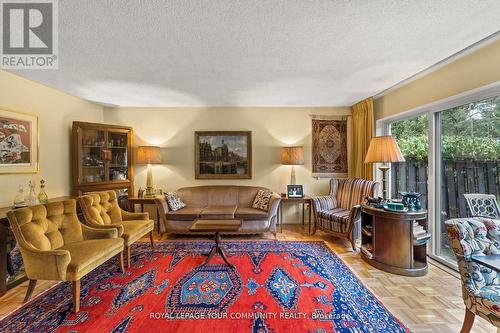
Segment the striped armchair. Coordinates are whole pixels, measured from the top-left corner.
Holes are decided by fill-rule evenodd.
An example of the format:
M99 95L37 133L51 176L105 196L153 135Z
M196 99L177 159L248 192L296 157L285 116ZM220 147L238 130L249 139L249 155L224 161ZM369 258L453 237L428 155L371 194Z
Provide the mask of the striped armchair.
M354 251L356 251L356 240L361 237L360 218L361 213L360 206L366 196L374 196L378 184L377 182L355 178L353 179L332 179L330 185L330 195L326 196L321 196L313 198L313 208L314 216L313 235L317 229L334 235L334 236L348 239L351 244Z

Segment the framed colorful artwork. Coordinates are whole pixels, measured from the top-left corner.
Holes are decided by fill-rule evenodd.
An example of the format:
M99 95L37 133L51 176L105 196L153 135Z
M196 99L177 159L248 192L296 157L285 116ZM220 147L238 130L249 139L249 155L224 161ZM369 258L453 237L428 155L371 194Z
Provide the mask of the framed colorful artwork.
M206 132L197 131L195 134L195 179L251 179L252 175L252 156L251 131L204 131Z
M4 110L0 110L0 174L31 173L37 173L39 170L39 131L38 116L31 114Z

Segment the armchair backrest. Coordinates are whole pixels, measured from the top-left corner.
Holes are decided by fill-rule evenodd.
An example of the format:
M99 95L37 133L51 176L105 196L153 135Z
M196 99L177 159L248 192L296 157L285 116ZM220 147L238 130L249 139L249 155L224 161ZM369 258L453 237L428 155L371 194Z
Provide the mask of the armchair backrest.
M500 218L500 209L496 200L496 196L492 194L464 194L467 204L469 212L471 216L476 216L496 218Z
M78 219L76 211L76 201L73 199L29 207L14 210L7 213L8 219L17 241L21 247L32 247L36 249L44 251L56 249L64 245L83 240L82 228Z
M367 180L358 178L348 179L338 179L336 178L331 180L330 187L330 195L336 198L338 207L349 210L356 205L361 204L364 200L365 196L374 196L378 183L374 181Z
M105 191L103 192L96 192L85 195L78 198L82 210L86 220L89 220L95 223L103 225L113 224L122 221L122 213L118 203L117 196L115 191Z
M483 218L458 218L449 220L445 222L447 233L457 261L465 292L472 292L487 285L497 284L500 282L498 274L490 269L481 266L471 260L472 255L477 255L500 254L500 224L491 219Z

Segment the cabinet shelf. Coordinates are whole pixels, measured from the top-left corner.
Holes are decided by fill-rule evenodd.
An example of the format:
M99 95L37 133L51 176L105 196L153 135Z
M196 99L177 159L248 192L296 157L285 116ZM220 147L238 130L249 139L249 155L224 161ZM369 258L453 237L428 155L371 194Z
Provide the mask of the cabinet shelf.
M363 235L367 236L368 237L372 237L373 235L372 231L365 227L363 227L362 230Z

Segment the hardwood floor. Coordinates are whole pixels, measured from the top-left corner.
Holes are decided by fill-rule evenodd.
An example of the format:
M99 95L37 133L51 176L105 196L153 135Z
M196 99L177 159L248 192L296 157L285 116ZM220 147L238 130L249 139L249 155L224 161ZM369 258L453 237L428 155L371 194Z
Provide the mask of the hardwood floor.
M283 233L278 234L278 240L324 240L330 248L336 252L358 277L397 318L407 326L412 332L419 333L435 332L444 333L456 333L460 331L465 312L465 308L461 296L461 287L460 280L455 276L435 265L431 264L427 275L423 277L412 278L386 273L376 269L370 266L360 259L359 254L353 253L347 241L337 239L318 231L315 236L306 236L306 227L292 225L288 225L283 228ZM8 292L4 297L0 298L0 318L21 306L28 284L26 282ZM495 327L477 316L472 331L473 333L497 332ZM33 298L57 283L47 281L39 281L33 294ZM169 236L165 234L162 238L155 233L155 240L182 239L187 237ZM260 236L244 237L244 239L274 239L270 233ZM243 237L224 237L224 239L239 239Z

